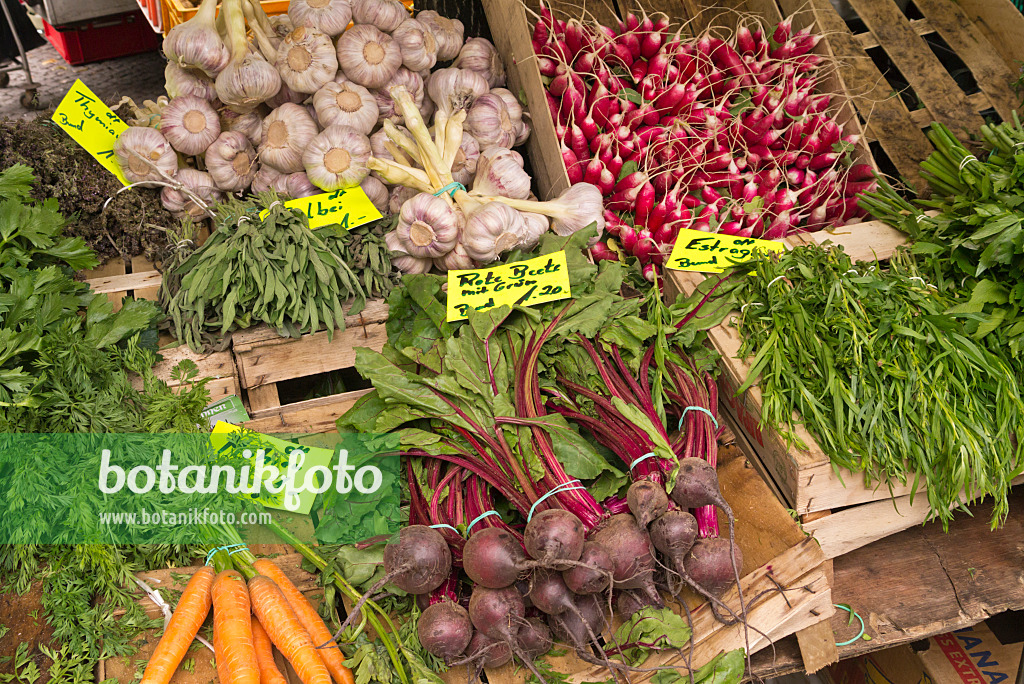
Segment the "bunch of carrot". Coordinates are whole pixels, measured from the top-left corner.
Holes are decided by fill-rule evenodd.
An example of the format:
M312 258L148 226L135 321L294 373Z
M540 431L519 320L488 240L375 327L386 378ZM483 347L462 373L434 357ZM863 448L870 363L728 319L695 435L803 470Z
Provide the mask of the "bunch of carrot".
M192 576L144 673L141 684L168 684L212 608L214 621L213 640L218 677L221 684L285 684L286 680L275 664L272 648L276 646L291 664L303 684L350 684L354 684L354 677L344 662L345 658L319 613L273 561L255 558L244 546L229 554L224 547L212 553L213 568L208 564Z

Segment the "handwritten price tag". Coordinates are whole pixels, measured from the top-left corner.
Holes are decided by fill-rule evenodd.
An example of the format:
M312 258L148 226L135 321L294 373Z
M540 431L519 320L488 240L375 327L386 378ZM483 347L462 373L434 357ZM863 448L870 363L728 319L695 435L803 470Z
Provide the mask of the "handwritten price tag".
M781 242L712 233L689 229L681 229L666 266L670 269L708 273L718 273L736 264L749 259L756 249L782 253L784 246Z
M571 297L570 284L566 261L565 252L561 251L526 261L485 269L448 271L447 321L452 322L466 319L470 310L484 311L498 306L519 304L530 306Z
M53 114L52 121L69 134L72 138L124 184L128 185L114 156L113 150L116 139L129 127L80 80L76 80Z
M310 229L337 224L343 229L351 229L382 218L381 214L360 187L355 187L283 202L286 207L300 210L308 217ZM261 218L265 218L269 211L265 210L261 213Z

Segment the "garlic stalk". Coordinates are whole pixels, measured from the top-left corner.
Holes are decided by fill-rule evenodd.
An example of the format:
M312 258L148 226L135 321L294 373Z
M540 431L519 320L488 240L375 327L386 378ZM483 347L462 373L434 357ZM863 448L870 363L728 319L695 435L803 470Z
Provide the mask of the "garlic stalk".
M499 147L493 147L480 153L471 195L498 195L515 199L525 199L530 195L531 179L514 157L512 151Z
M390 90L393 99L405 118L407 126L419 149L425 173L430 181L438 190L445 187L453 182L450 171L441 160L439 150L430 135L408 91L403 86L398 86Z
M182 168L176 172L174 179L181 187L166 186L161 192L161 200L164 208L177 218L183 218L187 215L195 219L211 217L210 206L220 201L223 196L220 190L215 187L213 181L208 173L189 168ZM202 204L198 203L195 198L199 198Z
M371 156L367 163L369 169L374 172L386 183L414 189L418 191L432 193L434 189L425 172L419 169L414 169L396 162Z
M408 134L408 129L400 128L389 121L385 121L382 128L388 140L384 144L385 148L390 152L395 161L408 165L412 165L402 160L406 157L419 167L423 167L423 159L415 140Z
M303 170L303 152L318 133L318 127L303 106L287 103L272 111L263 121L261 141L259 148L260 156L263 163L271 166L283 173L293 173Z
M558 235L567 236L593 223L597 225L598 236L604 230L605 224L602 196L598 188L588 183L578 183L565 190L557 199L544 202L515 199L497 196L486 198L477 198L487 202L498 202L523 212L530 212L545 215L552 219L552 230Z
M393 30L391 35L399 46L403 61L403 66L414 72L432 69L437 61L437 42L432 32L423 24L412 18L406 18L399 27Z
M160 131L176 150L187 155L199 155L206 151L221 133L221 125L217 114L206 100L192 95L173 98L163 110L160 125Z
M468 69L478 73L485 78L490 88L505 85L505 71L501 58L493 44L485 38L475 37L466 41L452 65L455 68Z
M464 217L461 210L452 207L443 200L429 193L419 193L404 203L399 214L399 219L395 229L401 245L410 255L421 258L437 258L452 250L458 241L464 222Z
M314 28L300 26L281 41L275 65L284 83L295 92L313 94L325 85L332 82L338 70L337 54L330 36Z
M228 65L231 55L228 48L221 39L215 24L217 0L202 0L195 15L188 21L173 27L163 40L162 49L168 61L184 69L196 69L211 77L215 76Z
M429 272L433 263L430 258L418 258L410 255L402 245L395 231L391 231L384 235L385 244L391 252L391 264L402 273L415 274L423 274Z
M432 10L418 12L416 19L424 24L433 34L437 44L437 61L447 61L453 59L457 56L463 44L464 38L464 24L457 19L449 19Z
M384 86L396 73L402 62L401 50L396 42L388 35L369 24L357 24L343 34L337 41L337 59L340 67L349 79L367 88L378 88Z
M493 147L511 148L515 143L521 126L521 106L519 110L519 117L513 118L514 112L510 112L504 100L497 94L490 92L478 97L469 110L466 121L467 128L477 139L482 149L486 150Z
M519 212L507 205L495 202L484 205L475 211L468 217L461 241L469 257L484 264L497 260L502 253L515 247L520 241L520 236L524 231L522 216Z
M263 57L265 57L269 63L274 63L277 58L277 47L280 42L280 38L275 34L269 35L258 22L254 13L251 0L242 0L242 5L243 13L254 38L256 45Z
M174 62L168 62L165 71L165 91L172 98L188 95L196 96L208 101L216 99L216 90L213 80L204 74L192 72L182 68Z
M314 184L326 191L337 190L358 185L367 175L369 171L367 164L370 158L370 146L368 137L349 126L335 125L327 128L312 140L306 148L302 158L307 175Z
M207 170L217 188L226 192L241 192L251 186L257 171L256 153L245 134L237 131L224 131L206 151L205 160Z
M378 111L378 121L382 123L388 121L399 124L404 122L404 117L396 108L393 100L390 95L390 89L400 85L405 87L410 94L417 108L421 108L424 98L424 82L419 74L404 67L400 67L386 85L376 90L375 95Z
M334 38L342 34L352 19L352 9L349 0L291 0L288 7L288 17L295 27L304 26L314 28Z
M355 0L353 4L353 21L358 25L371 25L384 32L389 33L397 29L405 19L409 17L409 12L399 0Z
M130 127L119 136L114 146L114 155L126 179L131 183L139 183L149 181L164 181L172 177L178 167L178 158L172 146L157 129L145 127Z
M231 51L231 61L217 76L215 84L218 97L224 104L241 113L249 112L261 103L274 96L280 90L281 80L277 70L260 55L248 49L245 32L245 21L241 9L240 0L222 0L222 10L230 39Z
M390 194L387 187L378 179L371 175L369 175L361 181L360 186L373 204L382 215L388 213Z
M467 109L472 105L476 98L488 92L489 87L485 78L476 72L467 69L445 68L433 72L426 83L427 93L436 106L439 112L443 112L449 117L461 109Z
M332 81L319 89L313 96L313 105L317 113L317 117L322 126L347 125L368 136L378 122L378 107L376 97L365 88L353 82L338 83Z

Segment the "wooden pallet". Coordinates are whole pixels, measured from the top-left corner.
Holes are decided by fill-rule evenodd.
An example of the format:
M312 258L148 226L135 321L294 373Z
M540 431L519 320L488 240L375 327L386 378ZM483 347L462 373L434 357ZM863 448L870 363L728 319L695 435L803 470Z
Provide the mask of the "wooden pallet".
M357 390L290 404L282 405L277 383L353 367L355 362L356 348L365 346L380 352L387 340L384 323L387 319L388 306L383 300L371 300L360 314L346 317L344 331L335 330L331 340L325 331L294 338L281 337L275 330L263 325L234 333L232 347L241 387L245 392L251 421L245 426L264 433L326 432L334 429L334 421L369 390Z

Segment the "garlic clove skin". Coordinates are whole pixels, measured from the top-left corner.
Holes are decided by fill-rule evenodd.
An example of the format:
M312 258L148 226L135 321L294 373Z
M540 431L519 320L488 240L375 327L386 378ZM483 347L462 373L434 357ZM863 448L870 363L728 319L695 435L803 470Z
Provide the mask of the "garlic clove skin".
M437 61L447 61L456 58L464 42L464 25L459 19L450 19L439 14L435 11L428 10L417 13L416 18L433 33L437 46Z
M204 158L208 172L215 186L222 191L234 193L243 191L251 186L257 171L256 153L248 138L240 131L224 131L208 148Z
M489 92L499 95L506 105L510 117L514 122L518 122L516 133L516 138L512 146L518 146L523 144L528 138L530 131L530 126L525 120L526 113L523 109L522 105L512 92L504 88L494 88Z
M250 52L239 62L232 62L217 75L215 86L218 98L226 105L238 113L245 113L251 111L259 105L274 96L280 90L281 79L276 69L257 53Z
M191 95L176 97L164 108L161 118L160 130L168 142L178 151L187 155L199 155L206 151L222 132L219 116L207 100Z
M173 62L168 62L165 71L165 90L171 99L186 95L191 95L209 101L215 100L217 96L214 81L204 74L192 72L182 68Z
M302 160L306 173L313 184L325 191L331 191L359 185L369 172L367 165L371 152L369 140L367 136L348 126L335 125L328 127L311 141L303 153Z
M194 16L188 21L172 27L163 41L162 50L168 61L184 69L195 69L211 77L216 77L230 62L230 51L218 32L215 23L217 0L203 0Z
M221 107L218 112L220 118L222 131L237 131L243 133L255 147L261 143L262 120L258 109L241 115L227 107Z
M519 146L525 143L528 139L531 132L531 127L528 121L524 119L521 123L520 129L515 141L514 146Z
M409 12L399 0L355 0L353 6L353 21L358 25L371 25L384 32L389 33L397 29L409 16Z
M519 110L520 118L514 118L515 111L510 111L505 102L499 95L492 93L487 93L477 97L468 113L465 124L466 128L476 137L482 150L497 147L510 148L515 144L521 124L521 106Z
M341 84L335 81L325 85L313 95L313 105L316 111L318 121L322 126L341 125L349 126L366 135L370 133L378 122L378 106L376 97L365 88L353 82L347 81Z
M545 216L540 214L527 212L520 212L522 219L522 233L518 234L519 242L516 247L523 250L532 250L538 243L541 237L550 230L550 220Z
M406 202L417 194L417 190L403 186L399 185L392 187L390 192L387 215L395 215L399 213Z
M399 46L402 56L404 67L415 72L432 69L437 61L437 42L432 32L424 25L415 19L408 18L390 34Z
M468 69L478 73L485 78L490 88L505 85L505 70L501 58L493 44L485 38L475 37L466 41L452 65L456 68Z
M334 79L338 71L338 65L336 49L329 35L313 27L299 26L281 41L275 64L283 82L296 93L312 94Z
M374 95L378 110L378 122L382 123L386 120L396 124L404 123L404 117L398 109L390 93L391 88L399 85L404 86L412 98L418 109L422 109L422 105L424 98L424 84L419 74L401 66L397 71L393 78L384 86L374 91Z
M418 193L402 205L395 231L403 248L412 256L431 259L443 256L454 248L459 239L464 223L464 217L461 210L452 207L445 201L428 193Z
M384 237L385 244L391 252L391 264L402 273L413 274L424 274L430 271L433 264L431 259L419 258L409 255L402 245L395 230L386 233Z
M178 168L178 157L171 145L157 129L146 127L130 127L119 136L114 146L114 154L124 176L131 183L142 183L148 181L164 182L169 177L173 177Z
M175 174L174 179L205 203L207 207L211 207L223 198L221 191L215 187L213 181L208 173L189 168L182 168ZM177 218L183 218L187 215L195 219L209 218L211 215L208 210L201 207L191 198L179 189L171 187L164 187L161 192L161 201L165 209Z
M480 153L477 163L477 168L471 192L476 195L501 196L516 199L527 199L530 193L532 179L520 165L521 156L507 149L499 147L492 147Z
M313 196L324 193L322 190L315 186L304 172L298 172L286 175L284 183L285 189L285 194L294 199Z
M433 259L433 264L435 269L441 272L446 272L452 270L469 270L478 268L480 265L470 257L461 243L457 243L451 251L441 257Z
M287 194L286 181L289 174L283 174L272 167L264 164L259 169L256 173L252 182L250 190L253 194L272 190L280 194Z
M372 175L369 175L361 181L360 186L378 211L383 215L389 214L389 204L390 194L388 189L384 183Z
M293 173L304 170L302 158L304 151L312 140L317 136L319 130L317 125L304 107L296 104L287 103L274 110L263 120L259 150L261 161L283 173Z
M460 110L469 109L476 99L490 90L485 78L476 72L469 69L445 68L434 71L426 83L427 93L436 106L438 111L443 113L449 118Z
M480 154L479 144L476 139L471 133L464 132L459 150L456 152L451 171L454 180L468 187L471 185L477 171Z
M352 8L349 0L290 0L287 17L294 28L303 27L313 28L333 38L342 34L352 19Z
M519 212L500 202L490 202L478 209L467 219L461 240L469 257L483 264L491 263L499 258L502 253L516 247L525 231L522 225L523 219Z
M338 63L347 78L369 89L379 88L386 84L396 73L402 62L402 55L398 44L387 34L368 24L357 24L347 31L338 39L336 55Z

